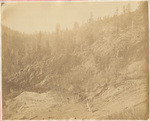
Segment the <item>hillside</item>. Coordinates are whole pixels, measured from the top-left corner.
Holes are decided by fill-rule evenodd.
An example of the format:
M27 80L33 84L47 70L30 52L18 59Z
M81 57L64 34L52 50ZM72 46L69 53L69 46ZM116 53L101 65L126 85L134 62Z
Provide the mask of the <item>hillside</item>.
M56 32L51 33L41 32L30 35L12 30L8 27L2 26L2 73L3 82L2 80L3 96L3 119L36 119L91 119L92 116L95 119L148 119L148 48L148 18L144 11L148 11L146 2L142 2L136 11L130 12L129 8L119 16L117 12L113 17L98 18L96 21L91 15L87 22L80 26L75 22L73 30L62 30L58 24L56 27Z

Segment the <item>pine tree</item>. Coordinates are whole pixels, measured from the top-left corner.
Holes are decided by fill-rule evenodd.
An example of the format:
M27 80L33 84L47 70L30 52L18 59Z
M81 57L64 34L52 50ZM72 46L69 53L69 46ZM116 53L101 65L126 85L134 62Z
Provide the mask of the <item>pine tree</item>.
M94 19L93 21L93 13L91 12L90 14L89 23L93 23Z
M130 2L127 6L127 13L130 13L131 11L131 7Z
M37 51L40 51L41 49L41 45L42 33L40 31L37 36Z
M61 30L60 25L61 24L57 24L56 27L56 34L58 34L59 35Z
M118 16L118 9L117 7L115 14L115 16Z
M78 22L74 22L74 27L75 31L79 29L79 25Z
M124 4L123 9L123 14L127 13L126 12L126 8Z
M60 24L57 24L56 27L56 36L55 37L56 41L55 39L56 49L57 51L61 49L62 45L61 40L61 31Z
M115 23L114 27L115 25L115 30L118 34L119 29L119 25L118 16L118 8L117 8L114 15L115 19L114 17Z

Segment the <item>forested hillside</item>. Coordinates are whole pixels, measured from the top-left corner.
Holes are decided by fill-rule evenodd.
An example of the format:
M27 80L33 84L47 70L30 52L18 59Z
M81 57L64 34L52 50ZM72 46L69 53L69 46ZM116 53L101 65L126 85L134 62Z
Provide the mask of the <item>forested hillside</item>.
M80 26L76 21L73 28L69 30L69 29L62 30L59 24L56 27L56 31L52 33L45 32L41 32L33 34L27 34L12 30L6 26L2 26L2 63L3 113L3 119L10 119L68 119L72 118L77 119L90 119L91 116L95 119L147 119L148 117L147 110L148 112L148 16L147 11L148 9L147 2L141 2L137 10L131 12L130 5L123 7L122 14L118 14L118 9L114 14L114 16L94 19L92 13L87 21ZM41 106L43 111L47 110L40 105L46 104L51 111L46 112L45 115L40 115L37 108ZM28 115L32 109L24 108L31 105L34 112L34 116ZM49 96L52 93L54 101L51 100ZM61 115L56 117L56 112ZM61 112L65 111L63 117ZM58 112L58 105L61 107ZM44 102L40 102L41 99Z

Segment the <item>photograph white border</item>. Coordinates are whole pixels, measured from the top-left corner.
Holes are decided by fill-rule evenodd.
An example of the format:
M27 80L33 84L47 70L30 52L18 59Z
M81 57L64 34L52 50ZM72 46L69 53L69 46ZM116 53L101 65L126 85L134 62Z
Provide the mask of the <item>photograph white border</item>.
M78 1L74 0L49 0L50 1L46 0L47 1L43 0L33 0L35 1L31 0L32 1L28 0L10 0L6 1L8 0L4 1L6 0L1 0L0 3L8 3L23 2L28 2L32 3L31 2L35 3L36 2L120 2L131 1L129 2L134 1L148 1L148 9L149 13L148 11L149 17L148 16L149 20L149 64L150 62L150 0L83 0L79 1L79 0ZM0 39L0 59L1 57L0 62L0 106L1 104L0 111L0 121L6 121L4 120L2 120L2 47L1 36ZM45 121L84 121L82 120L42 120ZM150 63L149 65L149 88L150 86ZM123 121L121 120L99 120L102 121ZM149 119L147 121L150 121L150 104L149 107ZM14 121L30 121L28 120L12 120ZM86 121L100 121L98 120L83 120ZM150 89L149 91L149 103L150 101ZM144 121L146 120L133 120L136 121ZM1 13L0 15L0 25L1 23ZM0 27L0 37L1 35L1 25ZM0 6L0 13L1 11L1 4ZM125 120L128 121L134 121L132 120ZM39 121L37 120L31 120L34 121ZM11 120L5 120L7 121L11 121ZM42 121L41 119L40 121Z

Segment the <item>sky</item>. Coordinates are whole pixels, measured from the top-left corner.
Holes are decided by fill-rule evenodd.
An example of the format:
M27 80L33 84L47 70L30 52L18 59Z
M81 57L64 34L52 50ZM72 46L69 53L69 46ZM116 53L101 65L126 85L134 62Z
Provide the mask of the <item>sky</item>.
M69 29L73 28L74 22L78 22L80 26L83 22L86 22L90 16L91 12L93 14L93 18L96 19L97 17L112 16L113 16L117 8L118 8L120 14L122 12L123 8L124 5L128 5L128 3L130 3L131 9L133 12L138 6L138 2L35 2L30 3L28 2L19 2L15 3L6 3L2 5L1 12L2 24L11 28L12 29L22 32L29 33L33 33L41 31L54 32L57 24L60 24L61 29L66 29L66 27Z

